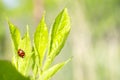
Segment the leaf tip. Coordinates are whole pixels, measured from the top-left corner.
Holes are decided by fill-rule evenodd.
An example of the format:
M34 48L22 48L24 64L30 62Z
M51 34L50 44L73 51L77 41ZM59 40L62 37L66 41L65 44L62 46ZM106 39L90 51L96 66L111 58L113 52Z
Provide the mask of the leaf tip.
M68 11L67 8L64 8L63 11L66 12Z
M27 23L26 27L28 33L29 30L29 25Z
M42 16L41 21L45 21L45 16L46 12L44 11Z

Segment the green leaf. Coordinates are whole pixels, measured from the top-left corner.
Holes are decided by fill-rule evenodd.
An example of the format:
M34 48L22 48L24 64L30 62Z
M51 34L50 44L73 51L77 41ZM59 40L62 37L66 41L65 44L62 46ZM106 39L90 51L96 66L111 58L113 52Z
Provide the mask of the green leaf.
M20 42L21 36L20 37L20 32L16 26L9 22L8 21L10 32L12 39L12 41L14 45L16 52L18 50L18 46Z
M46 70L50 65L54 59L59 53L63 47L64 45L68 35L70 31L70 18L68 14L66 7L57 17L55 20L53 27L52 27L50 39L49 46L47 59L44 66L44 70Z
M39 62L41 67L42 65L42 63L45 53L48 42L48 32L46 24L44 18L44 14L38 26L34 35L34 41L35 53L38 53L35 55L39 55L39 57L40 61Z
M67 37L70 31L70 18L68 14L66 7L57 17L55 20L54 24L52 28L51 34L51 38L50 43L48 55L54 55L54 56L58 55L61 50L63 47L65 43Z
M19 44L19 47L17 48L21 49L26 53L25 58L31 56L32 52L31 54L32 49L31 45L32 47L29 34L29 28L27 24L27 30L24 36L21 40Z
M17 69L18 65L18 64L17 57L18 57L16 53L17 53L18 47L20 42L21 36L20 37L20 32L17 27L10 22L8 20L9 28L10 32L13 44L14 49L13 62L13 63Z
M66 61L58 64L57 64L51 68L45 71L42 76L43 79L40 80L48 80L57 72L66 64L71 60L71 58Z
M28 71L31 64L32 56L32 51L30 39L28 25L27 27L27 31L23 38L24 39L20 39L22 40L20 41L18 49L22 49L25 53L25 54L24 58L23 58L19 56L18 59L18 70L24 75L26 75Z
M9 61L1 60L0 61L0 80L30 80L30 79L23 76L19 73L16 69Z

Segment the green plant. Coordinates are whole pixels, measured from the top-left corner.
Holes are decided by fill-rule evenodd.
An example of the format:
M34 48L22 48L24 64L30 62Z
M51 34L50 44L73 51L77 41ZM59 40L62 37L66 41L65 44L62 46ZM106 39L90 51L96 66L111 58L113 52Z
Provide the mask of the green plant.
M31 77L32 80L50 80L51 77L67 63L72 59L68 59L67 61L60 63L57 64L51 67L51 65L55 58L60 52L64 45L67 37L70 31L70 20L69 16L67 12L67 11L66 7L56 18L54 23L53 26L50 31L50 35L49 35L47 27L45 22L44 15L43 15L41 20L34 34L33 43L33 47L30 40L29 32L29 28L27 25L27 31L22 39L21 36L19 29L14 25L10 22L9 21L9 26L10 32L12 39L14 50L13 60L12 60L15 67L21 74L25 76L29 76L29 73L32 67L32 71L33 73ZM19 54L18 56L18 50L19 52L20 50ZM45 57L45 55L46 51L47 53ZM24 54L24 55L22 54L23 52ZM21 55L23 56L20 56Z

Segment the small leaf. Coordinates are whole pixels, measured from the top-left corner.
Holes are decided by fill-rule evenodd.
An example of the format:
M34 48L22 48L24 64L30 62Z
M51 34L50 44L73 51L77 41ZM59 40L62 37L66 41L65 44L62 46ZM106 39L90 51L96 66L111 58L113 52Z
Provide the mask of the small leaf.
M30 80L30 79L25 77L19 73L13 65L8 61L0 60L0 80Z
M70 32L70 18L68 14L66 7L57 17L55 20L54 24L52 28L51 34L51 38L50 43L48 55L54 55L54 56L58 55L61 50L62 49L64 45L69 32Z
M10 32L12 39L12 41L14 45L16 52L18 50L18 46L20 42L21 36L20 37L20 32L16 26L9 22L8 21Z
M18 64L17 57L18 57L16 53L17 53L18 47L20 42L21 36L20 37L20 32L17 27L10 22L8 22L9 26L9 28L12 40L14 49L13 60L12 58L13 63L17 69L18 65Z
M67 38L68 35L70 31L70 18L68 14L66 7L57 17L55 20L54 24L51 31L50 41L49 44L48 55L43 69L46 70L50 65L54 59L59 53L63 47Z
M48 42L48 32L46 24L44 18L44 14L38 26L34 35L34 41L35 53L38 53L35 55L39 55L40 62L40 66L42 66L42 63L46 49Z
M43 80L48 80L57 72L66 64L71 60L71 58L66 61L58 64L57 64L51 68L45 71L42 76Z
M26 74L28 71L29 67L31 63L32 57L31 58L32 52L32 51L30 39L28 25L27 27L27 31L22 40L20 41L19 46L18 48L23 50L25 53L25 55L22 59L19 55L18 60L18 69L23 75L27 75Z
M29 28L27 24L27 30L24 36L21 40L19 44L19 49L20 49L24 50L26 54L25 57L29 57L32 53L31 54L32 49L31 45L32 47L29 34Z

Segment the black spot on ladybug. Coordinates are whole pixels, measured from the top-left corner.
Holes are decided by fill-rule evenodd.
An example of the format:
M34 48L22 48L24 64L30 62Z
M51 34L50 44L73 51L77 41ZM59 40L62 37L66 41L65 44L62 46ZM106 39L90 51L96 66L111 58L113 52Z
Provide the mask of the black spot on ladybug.
M24 58L25 54L25 52L21 49L18 50L18 55L23 58Z

